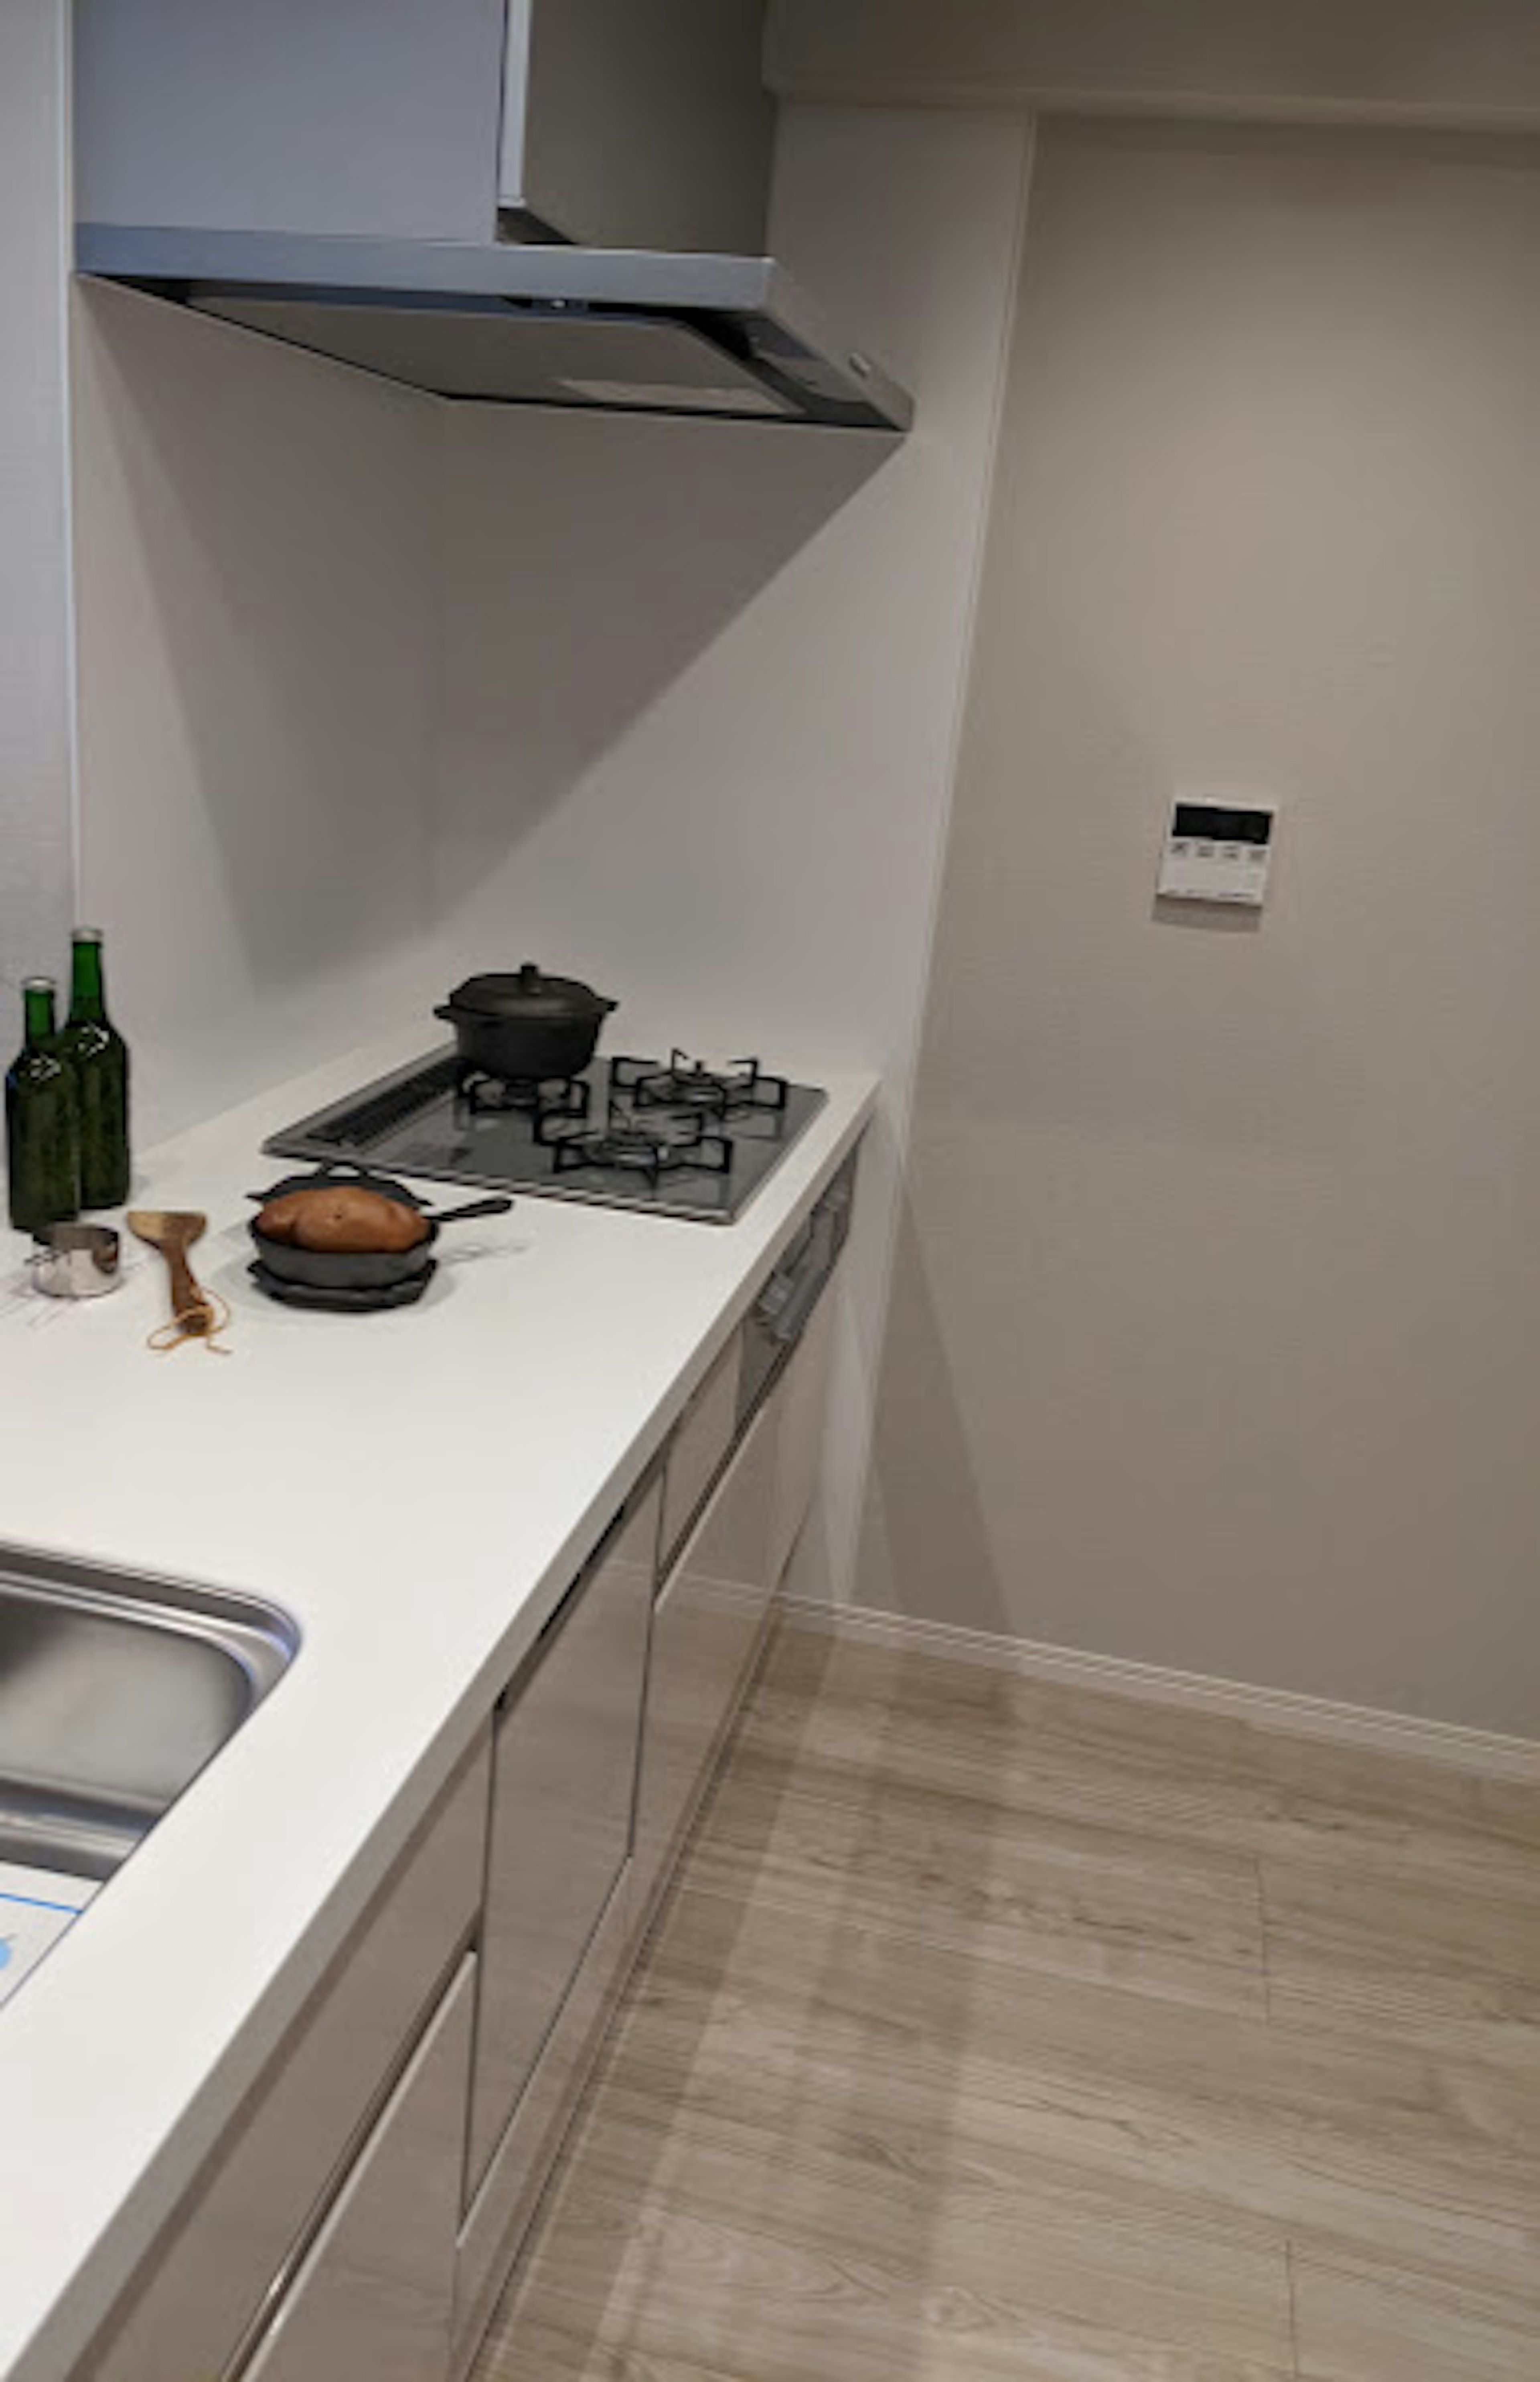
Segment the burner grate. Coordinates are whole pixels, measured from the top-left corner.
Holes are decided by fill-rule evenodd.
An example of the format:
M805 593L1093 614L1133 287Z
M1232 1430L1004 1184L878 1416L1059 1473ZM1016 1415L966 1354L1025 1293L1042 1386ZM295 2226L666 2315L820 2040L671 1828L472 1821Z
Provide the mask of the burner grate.
M788 1081L763 1071L757 1059L744 1058L715 1068L675 1048L666 1066L653 1061L623 1056L611 1060L611 1084L629 1094L637 1109L684 1109L728 1119L754 1111L776 1112L786 1110L789 1095Z
M556 1175L585 1169L612 1169L642 1176L655 1189L666 1175L686 1172L727 1175L733 1165L733 1145L726 1136L712 1131L705 1113L658 1113L644 1119L637 1110L611 1093L603 1125L575 1124L558 1116L541 1116L534 1126L537 1139L552 1151Z

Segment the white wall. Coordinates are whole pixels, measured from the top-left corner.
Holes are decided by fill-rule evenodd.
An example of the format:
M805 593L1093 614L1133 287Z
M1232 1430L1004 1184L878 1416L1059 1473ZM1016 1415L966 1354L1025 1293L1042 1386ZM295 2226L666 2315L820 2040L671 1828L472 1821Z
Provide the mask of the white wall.
M1540 124L1540 18L1532 0L769 0L766 55L772 86L801 99L956 105L967 103L1118 110L1514 128Z
M862 1590L871 1602L1115 1655L1532 1735L1540 1730L1536 1437L1540 1428L1540 151L1362 136L1061 126L1042 130L932 995ZM1284 803L1275 898L1255 932L1152 911L1155 852L1173 793L1186 786L1264 787Z
M0 376L0 1049L6 1057L19 1036L19 1012L11 991L31 972L67 973L71 890L69 644L66 477L67 412L62 298L66 222L64 10L55 0L7 0L0 12L0 297L5 328Z
M805 1551L810 1586L849 1570L875 1361L895 1178L948 786L1027 144L1020 122L791 110L782 131L775 213L776 251L916 391L919 425L905 446L833 431L483 411L457 415L450 442L446 665L434 852L445 962L456 974L529 957L592 978L623 1004L607 1033L612 1047L701 1041L788 1065L872 1064L888 1074L885 1111L871 1143L839 1383L839 1428L823 1535Z
M75 424L82 907L107 929L112 1006L136 1053L136 1123L141 1143L362 1038L434 997L438 979L426 953L427 826L438 628L439 407L435 403L117 289L77 293Z

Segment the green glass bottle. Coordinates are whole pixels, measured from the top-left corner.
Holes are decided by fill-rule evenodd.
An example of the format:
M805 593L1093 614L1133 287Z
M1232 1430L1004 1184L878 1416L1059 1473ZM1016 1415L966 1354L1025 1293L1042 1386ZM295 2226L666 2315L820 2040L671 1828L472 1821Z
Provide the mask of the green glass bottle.
M5 1076L9 1216L15 1228L30 1232L79 1215L79 1116L73 1074L55 1031L54 979L38 976L23 982L26 1042Z
M94 927L76 927L72 940L71 998L68 1018L59 1040L74 1074L79 1114L80 1204L86 1210L117 1206L128 1200L130 1180L128 1118L128 1052L123 1038L108 1018L105 1005L101 932Z

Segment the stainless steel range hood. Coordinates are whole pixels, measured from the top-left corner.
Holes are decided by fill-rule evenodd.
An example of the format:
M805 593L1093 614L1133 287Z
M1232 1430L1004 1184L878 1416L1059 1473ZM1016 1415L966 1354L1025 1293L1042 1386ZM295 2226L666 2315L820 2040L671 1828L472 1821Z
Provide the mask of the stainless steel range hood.
M912 402L870 357L838 340L792 279L770 257L152 227L86 222L77 227L76 267L83 276L129 287L447 399L677 414L703 414L902 433L912 420Z

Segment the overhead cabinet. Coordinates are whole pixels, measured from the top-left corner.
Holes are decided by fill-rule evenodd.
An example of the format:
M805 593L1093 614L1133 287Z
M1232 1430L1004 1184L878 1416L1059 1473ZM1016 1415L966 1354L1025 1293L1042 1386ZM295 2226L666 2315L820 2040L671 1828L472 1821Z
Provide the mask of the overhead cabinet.
M757 253L764 246L775 109L761 77L762 0L507 0L498 202L512 226L588 245Z
M495 219L504 30L502 0L75 0L74 91L76 213L86 221L441 240L486 239Z
M775 109L762 84L760 0L77 0L77 209L85 221L452 241L490 241L499 228L584 245L757 252L763 246Z

